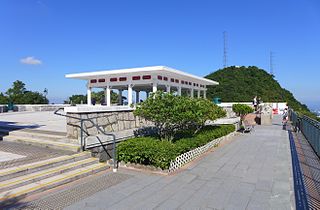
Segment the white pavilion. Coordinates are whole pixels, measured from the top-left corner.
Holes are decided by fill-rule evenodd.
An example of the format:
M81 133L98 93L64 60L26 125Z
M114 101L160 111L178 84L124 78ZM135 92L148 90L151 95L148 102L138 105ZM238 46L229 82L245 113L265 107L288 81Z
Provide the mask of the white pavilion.
M98 109L106 110L114 108L114 106L122 105L123 109L125 107L130 107L133 102L133 97L135 94L135 103L139 102L141 93L145 92L147 98L150 92L156 92L157 90L161 90L165 92L174 92L178 95L180 95L184 92L191 97L201 97L206 98L207 85L218 85L218 82L197 76L165 66L152 66L148 67L135 68L110 70L91 72L77 73L64 75L67 78L87 80L87 108L91 107L97 110L97 106L92 106L92 99L91 94L93 88L103 88L105 93L105 106L102 106ZM111 90L118 90L119 102L115 105L111 104ZM122 95L123 91L127 91L127 101L126 106L122 104Z

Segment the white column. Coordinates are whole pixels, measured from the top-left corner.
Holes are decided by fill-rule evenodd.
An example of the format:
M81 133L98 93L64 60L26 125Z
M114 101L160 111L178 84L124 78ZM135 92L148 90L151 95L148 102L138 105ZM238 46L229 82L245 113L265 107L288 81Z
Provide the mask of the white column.
M88 105L92 105L91 96L92 89L93 88L89 87L87 89L87 103Z
M128 98L127 96L128 105L129 107L132 103L132 86L130 83L128 86Z
M107 106L111 106L111 93L110 86L107 86L106 90L105 91L105 102Z
M140 91L136 91L136 104L139 103L139 99L140 101L139 95Z
M122 90L119 89L118 91L119 91L118 98L118 102L121 106L122 104Z
M169 93L171 92L171 87L172 86L168 85L166 87L166 92Z
M181 91L182 89L180 85L178 88L178 96L181 96Z
M157 83L153 83L152 91L154 94L157 90Z
M204 90L203 94L203 98L207 99L206 98L206 90Z
M104 88L104 103L106 106L107 94L107 88ZM102 102L102 101L101 100L101 102ZM101 104L102 106L102 103Z
M192 87L190 90L190 97L193 98L194 96L194 89Z
M198 89L197 92L197 97L200 98L200 89Z

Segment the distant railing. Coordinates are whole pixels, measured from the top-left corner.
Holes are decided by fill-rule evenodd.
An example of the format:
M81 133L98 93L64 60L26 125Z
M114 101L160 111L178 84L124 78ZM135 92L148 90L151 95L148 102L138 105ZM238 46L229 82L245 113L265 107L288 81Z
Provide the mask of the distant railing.
M320 157L320 122L313 119L304 115L305 116L300 116L295 112L292 110L290 110L290 120L291 120L295 130L298 131L300 130L315 151L318 156Z

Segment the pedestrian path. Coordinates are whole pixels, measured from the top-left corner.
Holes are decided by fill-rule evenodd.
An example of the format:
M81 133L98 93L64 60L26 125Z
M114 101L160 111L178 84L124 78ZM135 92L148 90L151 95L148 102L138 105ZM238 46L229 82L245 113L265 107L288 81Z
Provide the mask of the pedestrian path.
M118 173L126 173L134 176L119 184L112 186L68 207L67 209L294 209L294 198L290 146L287 132L282 129L280 116L275 116L273 126L257 126L252 134L241 134L237 136L229 143L220 147L216 151L212 152L196 163L192 164L185 170L175 175L167 176L156 175L139 172L134 172L120 169Z

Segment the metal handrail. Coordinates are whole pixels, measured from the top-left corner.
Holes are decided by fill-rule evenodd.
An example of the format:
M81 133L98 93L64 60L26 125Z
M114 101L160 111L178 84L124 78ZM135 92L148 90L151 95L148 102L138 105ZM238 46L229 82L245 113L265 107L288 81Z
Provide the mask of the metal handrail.
M304 115L303 116L299 116L294 110L290 109L290 119L295 128L295 130L300 130L310 144L313 149L318 156L320 157L320 122L309 117Z
M116 152L116 139L114 134L111 134L107 133L103 130L95 123L90 119L84 119L80 118L65 114L60 113L58 112L62 110L65 108L59 108L53 113L56 115L67 117L74 119L80 120L80 126L81 134L80 132L81 143L81 147L83 151L86 150L86 139L90 136L91 136L83 127L83 123L86 121L90 122L98 131L99 132L106 136L112 136L113 142L113 166L113 170L115 173L117 169ZM106 153L107 153L107 150L103 144L100 138L96 135L95 136L98 140L100 144L103 148ZM86 137L84 139L83 136L83 131L86 135Z

